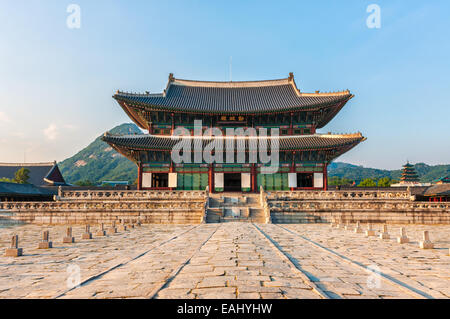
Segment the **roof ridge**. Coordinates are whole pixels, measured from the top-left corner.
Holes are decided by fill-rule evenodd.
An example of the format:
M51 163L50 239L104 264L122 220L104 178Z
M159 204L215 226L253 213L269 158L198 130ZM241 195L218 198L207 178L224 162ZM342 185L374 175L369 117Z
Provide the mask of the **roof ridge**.
M29 163L4 163L0 162L0 166L18 166L16 167L22 166L26 166L24 167L31 166L53 166L57 163L55 161L53 162L47 162Z
M174 79L171 83L171 85L178 85L196 87L221 87L225 88L248 87L259 87L270 86L285 85L290 83L290 78L283 78L281 79L262 80L246 81L202 81L198 80L178 79Z
M164 135L142 134L131 134L121 135L105 134L104 137L115 138L145 138L152 137L164 139L172 139L185 138L192 139L201 137L202 139L221 138L255 138L264 137L269 139L273 139L277 138L281 139L298 138L318 137L333 138L366 138L359 132L355 133L342 134L326 133L320 133L304 135L292 135L270 136L235 136L237 135L229 136L226 135L218 136L203 135L199 136L192 135L182 136Z

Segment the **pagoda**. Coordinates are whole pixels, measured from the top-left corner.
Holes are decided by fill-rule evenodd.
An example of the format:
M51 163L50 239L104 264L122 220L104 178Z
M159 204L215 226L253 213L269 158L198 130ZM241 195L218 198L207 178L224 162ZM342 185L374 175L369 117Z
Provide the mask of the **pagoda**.
M427 186L431 186L431 183L421 183L415 170L414 165L412 165L408 162L404 165L403 166L400 181L400 182L391 185L391 187L410 187Z
M327 190L327 165L333 160L366 139L361 133L349 134L318 134L316 130L322 128L333 119L336 115L353 96L348 90L330 93L303 93L297 87L291 72L287 78L274 80L234 82L218 82L177 79L171 73L165 89L162 93L152 94L148 92L138 94L118 91L113 97L134 123L149 133L141 135L112 135L107 132L102 139L120 153L136 163L138 171L138 189L171 190L203 190L208 186L211 192L237 191L241 192L258 192L261 186L266 190ZM181 142L191 147L183 148L183 161L174 160L174 151ZM266 155L270 156L270 163L263 157L260 149L255 150L254 145L270 147ZM227 155L219 156L223 145L227 145ZM228 136L229 130L244 133ZM272 170L268 174L268 165Z
M400 183L406 184L411 183L418 183L419 181L418 175L417 174L415 170L413 165L409 164L409 162L407 162L404 166L403 164L402 175L401 173Z

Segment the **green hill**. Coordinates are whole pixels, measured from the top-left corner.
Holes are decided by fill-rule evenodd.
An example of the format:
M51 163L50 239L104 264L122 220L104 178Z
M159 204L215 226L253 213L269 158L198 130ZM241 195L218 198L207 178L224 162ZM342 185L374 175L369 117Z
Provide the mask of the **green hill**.
M366 168L362 166L338 162L329 164L328 169L328 173L329 177L336 176L343 178L347 178L358 183L366 178L379 179L385 177L397 180L400 180L402 169L394 170L386 170L370 168ZM450 165L435 165L433 166L422 163L418 163L414 165L416 171L419 176L421 182L430 182L444 176L450 175Z
M58 165L66 181L72 184L82 181L89 181L95 184L98 184L105 180L122 181L128 181L133 184L137 177L137 169L135 164L114 150L106 143L101 140L101 135L85 148L73 156L57 164ZM125 123L110 130L111 134L142 134L142 131L134 124Z
M112 149L109 145L102 141L100 136L88 146L73 156L58 164L66 181L71 184L81 181L89 181L95 184L98 184L106 180L123 181L125 180L134 183L137 177L137 172L136 165L132 162ZM358 183L366 178L379 179L385 177L397 180L401 177L401 168L398 170L386 170L370 168L339 162L329 164L328 169L329 178L335 176L349 179ZM430 182L438 178L445 176L450 175L450 165L438 165L432 166L422 163L417 163L415 168L422 182ZM113 134L142 134L142 131L134 124L125 123L109 131Z

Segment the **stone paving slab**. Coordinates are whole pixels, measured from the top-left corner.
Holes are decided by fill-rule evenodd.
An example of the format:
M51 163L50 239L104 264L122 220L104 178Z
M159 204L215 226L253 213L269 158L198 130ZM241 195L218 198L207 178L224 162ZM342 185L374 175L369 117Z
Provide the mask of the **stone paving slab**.
M447 252L450 245L450 225L406 225L410 244L397 244L396 238L402 225L389 226L390 240L384 240L342 229L333 229L323 224L307 224L285 225L238 223L186 225L146 225L104 237L95 237L96 225L90 227L94 235L92 240L81 240L81 234L85 231L83 226L73 226L74 244L62 244L66 228L62 226L45 227L36 225L24 225L0 229L0 298L156 298L187 299L214 298L221 299L298 298L302 299L319 298L415 298L422 297L417 291L432 298L450 298L450 257ZM24 256L16 258L2 256L13 234L19 234L19 245L24 251ZM54 248L47 250L36 249L43 230L49 229ZM436 249L424 250L418 247L424 230L428 230ZM84 284L71 290L76 269L79 269L79 278ZM374 267L391 279L382 278L363 267ZM377 234L382 226L374 225Z

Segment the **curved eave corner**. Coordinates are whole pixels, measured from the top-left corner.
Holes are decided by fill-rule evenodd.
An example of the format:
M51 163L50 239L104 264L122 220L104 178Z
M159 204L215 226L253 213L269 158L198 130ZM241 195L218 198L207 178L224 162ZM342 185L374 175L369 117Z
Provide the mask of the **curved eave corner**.
M132 108L127 106L125 101L126 100L121 98L116 94L112 96L116 101L117 101L120 106L135 124L140 128L148 130L147 122L146 121L142 121L139 116Z
M354 94L350 94L348 98L342 101L335 104L334 109L331 113L320 122L318 123L317 128L320 129L324 127L335 118L335 117L340 111L348 102L350 100L355 96Z

